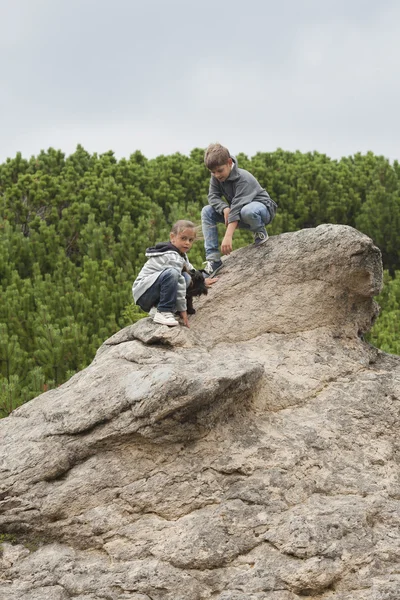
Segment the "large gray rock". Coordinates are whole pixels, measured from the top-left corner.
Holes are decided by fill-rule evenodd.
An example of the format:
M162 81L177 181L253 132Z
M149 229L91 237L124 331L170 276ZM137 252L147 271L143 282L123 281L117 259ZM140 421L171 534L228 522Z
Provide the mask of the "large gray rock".
M302 600L306 598L345 600L398 600L400 596L400 497L398 424L400 403L400 358L379 352L361 339L378 313L373 297L382 287L381 255L370 239L349 227L326 225L273 237L262 248L245 247L227 258L219 280L196 304L197 312L190 320L190 329L159 327L146 318L116 334L101 346L92 364L61 387L41 395L0 422L0 530L8 536L0 558L0 600L205 600Z

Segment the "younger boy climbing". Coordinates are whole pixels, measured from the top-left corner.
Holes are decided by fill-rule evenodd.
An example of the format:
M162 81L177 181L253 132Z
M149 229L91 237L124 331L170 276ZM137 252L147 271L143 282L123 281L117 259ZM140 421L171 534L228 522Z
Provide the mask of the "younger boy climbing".
M158 243L153 247L147 248L146 253L147 261L142 268L133 284L132 290L135 303L151 316L154 322L162 325L173 326L180 325L174 316L178 312L184 324L189 327L187 311L186 290L192 280L188 272L194 269L187 257L187 253L191 248L196 238L196 225L190 221L180 220L174 224L170 233L170 241ZM205 278L206 285L212 285L217 279Z

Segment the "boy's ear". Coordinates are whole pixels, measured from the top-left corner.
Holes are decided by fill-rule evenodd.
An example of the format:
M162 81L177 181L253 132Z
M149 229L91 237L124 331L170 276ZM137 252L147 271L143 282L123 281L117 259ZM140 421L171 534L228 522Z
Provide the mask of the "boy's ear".
M228 165L231 167L233 163L233 162L232 158L229 158L228 161Z

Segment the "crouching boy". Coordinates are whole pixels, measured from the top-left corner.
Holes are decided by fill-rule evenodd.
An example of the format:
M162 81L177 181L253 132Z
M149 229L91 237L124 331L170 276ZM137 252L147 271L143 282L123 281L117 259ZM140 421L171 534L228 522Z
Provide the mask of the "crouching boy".
M194 269L187 257L187 253L191 248L196 238L196 225L190 221L180 220L174 224L170 233L170 242L157 243L154 247L147 248L146 253L147 261L142 268L133 284L132 290L135 303L151 316L154 322L162 325L175 326L179 324L175 317L175 312L179 313L185 326L189 327L187 312L186 290L192 280L188 272ZM206 278L205 283L210 286L217 280Z
M255 246L259 246L267 242L268 236L265 226L269 224L275 216L277 205L270 197L267 192L250 172L239 168L235 157L230 155L228 149L219 144L212 144L206 149L204 161L211 174L208 198L208 205L202 209L202 222L206 259L206 264L203 270L207 277L215 276L222 267L221 254L230 254L232 250L232 240L236 228L247 229L253 233ZM219 250L217 223L224 223L227 228Z

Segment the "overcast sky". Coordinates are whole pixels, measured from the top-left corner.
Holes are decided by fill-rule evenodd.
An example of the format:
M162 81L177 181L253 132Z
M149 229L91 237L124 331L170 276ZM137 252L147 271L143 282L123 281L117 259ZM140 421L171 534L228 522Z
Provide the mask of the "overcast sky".
M79 142L90 152L114 151L118 158L140 150L149 158L178 151L185 154L218 140L234 153L243 152L252 157L257 151L291 150L318 151L335 158L369 150L392 159L400 159L400 0L121 0L0 0L0 100L0 163L20 150L26 158L52 146L70 155Z

